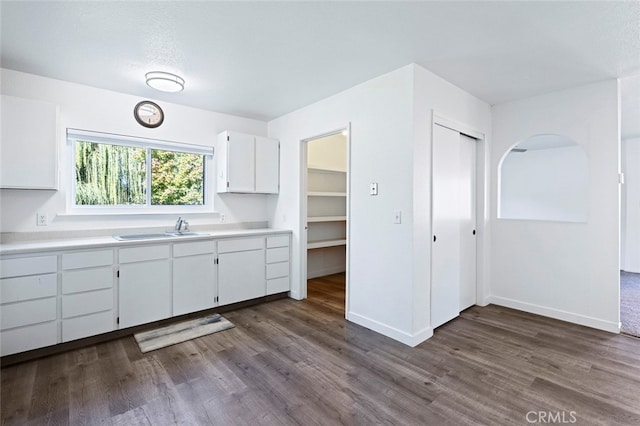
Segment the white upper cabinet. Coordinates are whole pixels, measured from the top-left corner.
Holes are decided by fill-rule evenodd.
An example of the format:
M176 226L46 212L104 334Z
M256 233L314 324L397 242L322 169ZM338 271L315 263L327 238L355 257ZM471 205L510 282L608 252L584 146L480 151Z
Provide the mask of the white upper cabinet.
M1 136L0 147L1 151L0 188L58 190L57 125L57 105L41 101L1 95Z
M255 164L255 185L257 193L267 193L274 194L279 192L279 141L263 137L256 137L255 146L256 159Z
M246 193L259 193L274 194L279 192L279 141L268 138L228 131L220 134L218 138L217 155L217 192Z
M255 136L229 132L225 132L219 140L218 161L218 171L219 181L218 192L237 192L248 193L255 192Z

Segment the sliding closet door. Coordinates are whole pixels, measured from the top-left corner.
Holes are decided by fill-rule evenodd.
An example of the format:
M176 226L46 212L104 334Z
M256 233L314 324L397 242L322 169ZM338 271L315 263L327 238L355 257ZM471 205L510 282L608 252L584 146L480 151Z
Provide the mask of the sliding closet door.
M476 154L477 140L464 135L460 135L460 222L460 236L461 240L460 247L461 252L460 267L460 299L459 312L476 304L476 197Z
M474 295L471 304L475 304L475 214L475 140L462 136L459 132L434 124L432 163L432 260L431 264L432 280L431 303L431 319L432 327L437 327L456 317Z

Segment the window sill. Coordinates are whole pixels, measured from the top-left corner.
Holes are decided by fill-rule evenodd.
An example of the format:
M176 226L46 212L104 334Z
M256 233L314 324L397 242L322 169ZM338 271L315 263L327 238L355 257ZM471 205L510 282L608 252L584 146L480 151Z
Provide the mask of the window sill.
M55 216L68 218L90 216L94 217L98 216L111 217L117 217L134 216L138 217L145 216L152 216L156 217L163 216L168 216L172 217L179 215L192 217L193 216L205 216L214 214L215 215L220 213L216 211L138 211L121 211L105 212L104 210L98 211L93 211L90 210L86 211L76 211L61 213L59 213Z

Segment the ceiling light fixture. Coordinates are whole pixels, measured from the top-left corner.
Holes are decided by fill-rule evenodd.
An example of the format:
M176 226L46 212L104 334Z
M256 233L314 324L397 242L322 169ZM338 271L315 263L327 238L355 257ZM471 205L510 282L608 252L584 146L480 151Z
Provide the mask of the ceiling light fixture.
M179 76L171 73L158 71L153 71L145 74L147 85L157 90L165 92L181 92L184 88L185 80Z

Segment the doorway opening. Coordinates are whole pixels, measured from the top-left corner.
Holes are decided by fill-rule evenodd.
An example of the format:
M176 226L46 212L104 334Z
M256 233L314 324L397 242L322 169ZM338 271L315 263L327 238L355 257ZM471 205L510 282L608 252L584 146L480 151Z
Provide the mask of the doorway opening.
M333 308L342 310L346 316L347 291L348 239L348 164L349 128L345 128L304 140L302 148L303 179L302 210L305 227L303 248L306 252L301 257L304 265L301 269L304 275L303 279L307 284L306 292L307 298Z
M621 159L622 171L625 177L624 183L621 187L621 240L620 311L621 332L627 334L640 337L640 212L637 207L640 202L640 170L636 167L640 162L640 138L632 138L621 141Z

